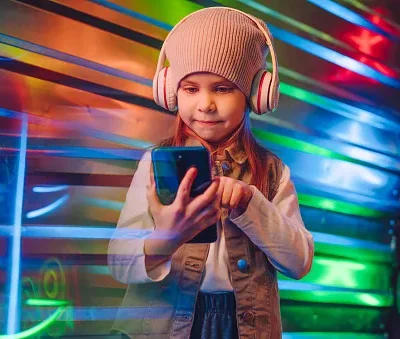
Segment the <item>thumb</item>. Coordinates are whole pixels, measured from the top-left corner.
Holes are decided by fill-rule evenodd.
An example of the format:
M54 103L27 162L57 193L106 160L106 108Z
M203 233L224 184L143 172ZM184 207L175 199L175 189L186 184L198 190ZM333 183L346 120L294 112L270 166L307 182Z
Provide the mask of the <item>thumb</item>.
M154 179L153 173L150 173L150 182L147 186L147 198L149 205L151 211L153 212L158 210L162 204L161 203L158 196Z

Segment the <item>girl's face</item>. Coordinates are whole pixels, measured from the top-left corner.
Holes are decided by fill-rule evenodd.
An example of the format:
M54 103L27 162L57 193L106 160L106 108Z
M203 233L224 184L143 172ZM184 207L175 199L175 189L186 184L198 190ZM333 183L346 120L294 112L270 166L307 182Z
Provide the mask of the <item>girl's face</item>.
M178 100L179 114L184 123L201 138L208 142L215 143L231 135L240 124L244 116L246 109L246 96L231 82L220 76L210 73L193 73L183 79L180 83L177 94Z

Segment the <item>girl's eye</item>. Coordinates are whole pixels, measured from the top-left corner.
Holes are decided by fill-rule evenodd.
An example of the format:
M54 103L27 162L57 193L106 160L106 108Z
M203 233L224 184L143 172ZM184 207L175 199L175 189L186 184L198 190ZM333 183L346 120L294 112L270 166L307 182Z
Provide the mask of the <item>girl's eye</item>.
M231 88L227 87L217 87L216 90L217 92L222 93L227 93L231 91Z
M184 90L189 93L195 93L197 92L197 88L195 87L185 87Z

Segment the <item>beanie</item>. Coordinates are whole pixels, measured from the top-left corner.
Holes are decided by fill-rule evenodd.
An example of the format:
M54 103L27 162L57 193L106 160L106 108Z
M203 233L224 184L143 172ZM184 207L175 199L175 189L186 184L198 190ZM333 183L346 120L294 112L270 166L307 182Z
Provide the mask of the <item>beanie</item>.
M209 72L220 76L232 82L249 98L251 94L252 81L258 71L266 68L266 59L268 48L265 35L250 18L238 12L219 7L195 12L177 26L165 42L165 52L170 65L173 89L176 94L181 80L192 73L201 72ZM262 20L254 17L268 33L268 29Z

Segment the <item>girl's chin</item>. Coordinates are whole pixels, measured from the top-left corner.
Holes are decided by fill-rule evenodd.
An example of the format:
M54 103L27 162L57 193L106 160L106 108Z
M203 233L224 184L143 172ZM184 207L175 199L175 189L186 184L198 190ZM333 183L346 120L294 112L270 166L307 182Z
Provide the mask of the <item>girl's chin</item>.
M216 143L223 139L225 137L220 137L213 135L211 135L207 133L198 133L197 135L202 139L207 142L212 143Z

